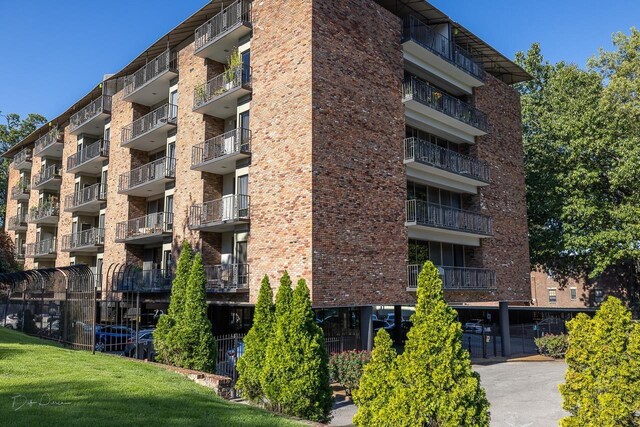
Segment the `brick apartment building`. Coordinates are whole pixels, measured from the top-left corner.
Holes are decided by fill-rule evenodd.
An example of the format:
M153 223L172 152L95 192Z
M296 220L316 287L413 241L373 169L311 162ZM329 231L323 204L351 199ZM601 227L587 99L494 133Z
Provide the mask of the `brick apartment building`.
M262 278L266 273L274 286L285 268L293 278L306 277L320 318L334 318L333 333L364 333L373 306L413 304L419 265L428 259L440 266L448 301L461 304L508 301L514 304L529 304L531 296L519 97L510 85L530 78L522 69L427 2L411 0L312 0L238 2L212 1L165 35L119 72L108 76L80 100L3 155L11 159L6 226L27 269L83 263L92 267L103 292L130 285L166 304L173 265L181 242L187 238L205 257L213 319L248 318Z

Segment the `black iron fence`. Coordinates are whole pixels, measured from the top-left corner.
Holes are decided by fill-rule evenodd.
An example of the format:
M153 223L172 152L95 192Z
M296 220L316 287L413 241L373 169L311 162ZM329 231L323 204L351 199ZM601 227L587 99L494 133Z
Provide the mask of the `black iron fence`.
M197 51L212 43L227 33L231 29L242 23L251 23L252 0L237 0L225 8L219 13L199 27L195 31L195 50Z

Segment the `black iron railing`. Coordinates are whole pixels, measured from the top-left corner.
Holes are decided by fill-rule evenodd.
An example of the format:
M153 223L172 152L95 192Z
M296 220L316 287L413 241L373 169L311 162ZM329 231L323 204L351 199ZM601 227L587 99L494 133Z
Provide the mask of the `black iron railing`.
M242 220L248 220L250 216L250 197L246 195L228 195L220 199L193 205L190 207L189 226L192 228L197 228L211 224L237 221Z
M246 0L239 0L232 3L208 21L195 30L195 51L199 50L225 35L229 30L242 23L249 25L251 24L252 1Z
M30 148L26 148L16 153L16 154L13 158L13 163L15 167L19 167L25 163L26 162L31 162L32 160L32 151Z
M64 203L65 210L70 210L94 201L102 201L106 200L107 190L107 185L102 183L97 183L85 188L65 197L65 205Z
M13 230L19 228L23 228L27 226L27 213L25 212L21 212L16 215L8 218L8 228L9 230Z
M202 143L196 145L192 147L192 159L191 163L192 167L201 165L205 163L230 154L241 153L250 153L251 131L247 129L238 128L212 138Z
M107 95L103 95L98 98L70 117L70 130L74 131L90 120L103 113L110 113L112 102L111 96Z
M163 234L172 232L173 220L173 213L169 212L159 212L150 214L116 224L116 241L122 241Z
M207 281L207 291L212 292L217 292L234 291L248 289L249 277L249 264L223 264L221 265L206 266L205 270Z
M49 199L39 202L39 205L34 207L30 209L29 216L29 222L36 223L46 218L57 216L59 216L59 202Z
M56 128L50 131L38 139L36 141L34 145L34 155L38 155L47 148L56 143L60 143L62 138L62 133Z
M161 269L128 269L114 274L111 280L112 290L116 292L170 292L174 274L170 271Z
M28 180L24 178L21 178L16 185L13 186L11 190L11 199L19 199L25 195L29 195L30 191L30 184Z
M129 143L133 140L150 131L166 124L177 124L177 106L172 104L165 104L126 126L122 128L121 139L121 144L125 145Z
M56 238L50 238L34 243L27 244L26 249L26 256L31 258L39 256L54 254L56 253L57 242Z
M250 66L244 64L235 68L226 70L225 72L215 77L203 85L197 86L194 90L194 109L198 108L234 89L241 87L251 89L251 80L252 72Z
M477 129L487 132L488 128L487 118L485 113L443 91L442 91L415 77L411 76L404 80L404 100L413 100L425 105Z
M480 160L439 146L431 142L415 137L405 138L405 161L414 161L478 180L489 184L490 175L490 171L488 163Z
M475 60L471 54L463 48L443 35L436 32L434 28L425 24L413 16L406 16L403 21L403 42L411 40L439 56L477 79L481 81L485 81L485 72L480 62Z
M88 145L67 158L67 171L70 171L77 167L82 165L98 157L102 157L107 158L109 151L109 140L99 140Z
M426 226L459 231L489 236L493 235L492 221L491 217L473 212L418 200L406 200L406 219L407 223L413 223Z
M178 65L177 56L177 52L167 49L162 53L144 66L132 74L126 77L124 90L125 94L125 97L136 91L161 74L167 71L177 71Z
M82 248L87 248L87 247L104 245L104 238L105 232L104 228L94 228L63 236L62 241L62 251L71 251Z
M35 174L33 177L33 186L36 187L44 184L52 179L61 178L60 169L61 169L60 165L54 164L49 166L42 169L40 173Z
M443 288L451 290L486 290L495 289L496 285L495 276L495 271L488 269L445 266L437 266L443 283ZM417 289L418 277L424 265L420 264L418 265L408 265L407 271L408 273L408 289Z
M119 185L118 190L121 192L125 192L134 188L160 179L169 178L175 178L175 158L162 158L149 163L123 174L119 178Z

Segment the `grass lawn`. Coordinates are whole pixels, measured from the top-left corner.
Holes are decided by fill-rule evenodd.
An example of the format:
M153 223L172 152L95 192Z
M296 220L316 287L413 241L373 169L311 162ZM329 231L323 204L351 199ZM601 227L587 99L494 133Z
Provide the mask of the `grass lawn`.
M117 357L61 348L47 342L0 327L0 426L73 426L128 425L151 426L157 425L184 426L204 425L209 426L293 426L298 424L246 405L230 403L218 397L209 389L198 385L182 376L151 365Z

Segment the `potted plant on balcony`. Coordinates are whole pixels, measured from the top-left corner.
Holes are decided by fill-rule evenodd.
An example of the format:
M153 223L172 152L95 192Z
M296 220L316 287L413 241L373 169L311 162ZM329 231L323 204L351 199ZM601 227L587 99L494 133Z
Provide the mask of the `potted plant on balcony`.
M223 76L224 85L225 91L230 89L234 86L234 82L237 76L241 71L240 69L242 65L242 59L238 51L239 50L234 50L227 58L227 63Z

